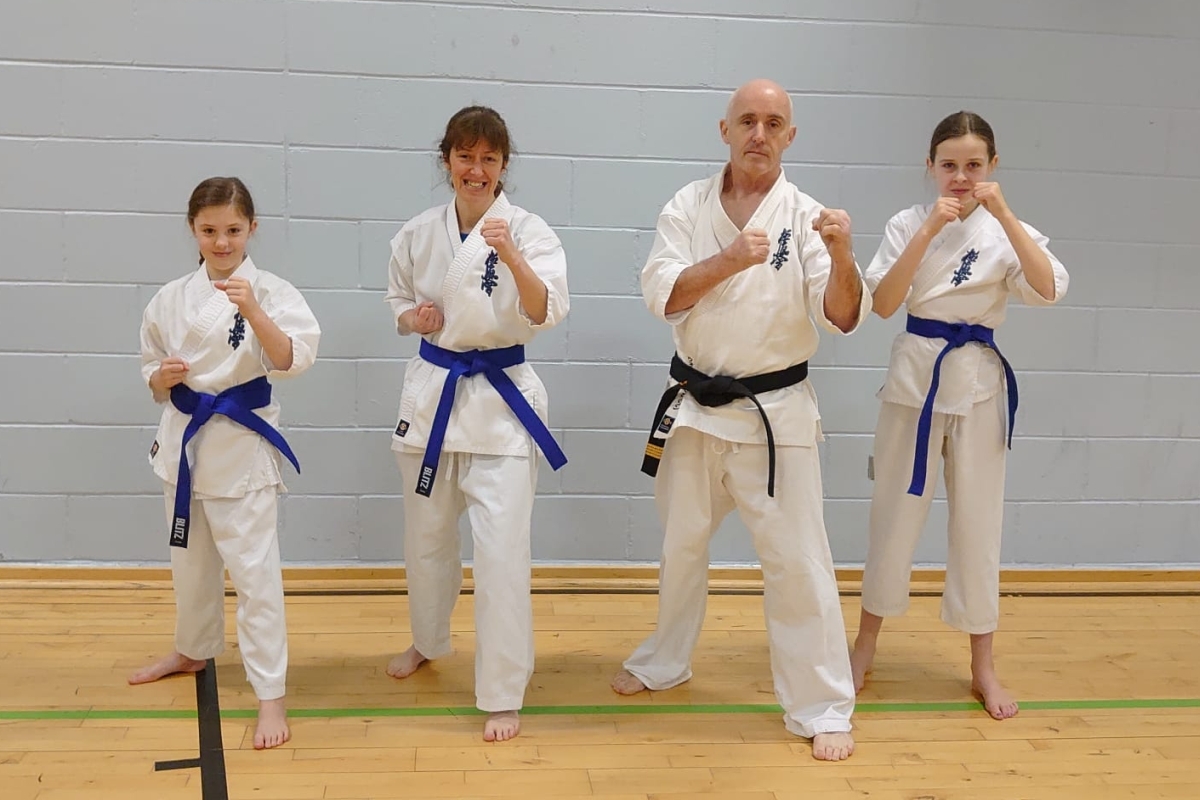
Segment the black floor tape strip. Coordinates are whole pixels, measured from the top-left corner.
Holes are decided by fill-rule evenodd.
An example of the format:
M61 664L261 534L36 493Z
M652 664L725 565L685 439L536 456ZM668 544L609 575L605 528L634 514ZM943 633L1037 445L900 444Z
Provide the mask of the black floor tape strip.
M155 771L182 769L199 767L201 772L202 800L229 800L222 737L215 660L209 659L204 668L195 674L199 741L199 758L155 762Z

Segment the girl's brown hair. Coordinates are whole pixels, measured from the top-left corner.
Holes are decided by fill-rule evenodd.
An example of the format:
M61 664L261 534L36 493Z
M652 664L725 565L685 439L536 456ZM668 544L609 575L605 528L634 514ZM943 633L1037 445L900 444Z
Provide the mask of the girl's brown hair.
M961 110L944 118L935 128L931 140L929 155L930 162L936 160L936 152L938 145L947 140L970 134L977 136L984 141L987 147L989 162L995 159L996 155L995 137L991 126L979 115L970 111Z
M238 177L212 177L203 181L194 189L189 201L187 216L189 227L193 225L195 219L203 209L216 206L222 207L231 205L251 223L255 220L254 204L248 189Z
M193 191L188 203L187 220L189 228L193 228L195 219L204 208L233 206L237 212L253 224L255 217L253 200L245 184L238 177L211 177L201 182ZM204 258L201 254L198 261L203 264Z

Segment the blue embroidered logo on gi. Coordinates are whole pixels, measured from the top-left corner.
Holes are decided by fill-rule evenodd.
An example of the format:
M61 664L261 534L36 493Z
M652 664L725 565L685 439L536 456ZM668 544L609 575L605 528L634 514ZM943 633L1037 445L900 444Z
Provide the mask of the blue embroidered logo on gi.
M658 427L658 432L665 435L670 431L673 425L674 418L665 415L662 419Z
M232 348L236 350L245 337L245 322L240 312L236 312L234 326L230 329L228 342Z
M960 266L952 278L952 285L958 286L970 279L971 275L971 266L977 259L979 254L973 247L961 259Z
M409 428L409 421L401 420L398 425L396 429L396 435L400 437L404 437L407 433Z
M156 439L151 446L150 453L150 457L153 458L157 453L159 449L159 444Z
M496 265L498 261L498 255L494 249L485 260L485 271L481 283L481 288L490 297L493 290L498 284Z
M788 244L792 235L792 231L786 227L781 233L778 242L778 247L770 263L776 270L780 269L786 261L789 255Z

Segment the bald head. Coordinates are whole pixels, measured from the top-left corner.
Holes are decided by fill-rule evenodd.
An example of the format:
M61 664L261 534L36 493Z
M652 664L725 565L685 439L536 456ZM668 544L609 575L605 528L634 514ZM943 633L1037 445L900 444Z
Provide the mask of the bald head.
M776 82L764 79L756 79L745 84L735 91L730 99L725 118L720 121L721 138L730 148L730 163L736 176L744 175L754 180L770 180L780 172L783 152L791 145L797 131L792 122L793 106L787 92Z
M781 85L768 79L755 79L744 84L733 93L727 106L726 121L732 121L748 107L768 109L784 116L785 124L790 125L793 117L793 105L790 97Z

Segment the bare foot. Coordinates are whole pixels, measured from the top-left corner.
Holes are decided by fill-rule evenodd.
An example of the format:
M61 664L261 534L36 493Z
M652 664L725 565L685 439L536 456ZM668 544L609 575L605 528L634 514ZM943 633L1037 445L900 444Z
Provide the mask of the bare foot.
M1011 694L1003 687L994 672L972 676L972 691L982 702L990 716L997 720L1004 720L1015 716L1018 712L1019 708L1018 704Z
M818 760L833 761L847 760L854 751L854 741L850 732L818 733L813 740L813 757Z
M1018 704L1012 696L1000 683L994 667L993 652L994 632L970 635L972 657L971 661L972 691L980 700L989 714L995 719L1000 720L1011 718L1018 713Z
M866 676L870 673L876 651L877 642L883 621L883 617L870 613L864 607L860 612L860 620L858 633L850 657L855 693L861 692L865 685Z
M647 689L646 685L642 681L627 670L621 670L612 680L610 684L612 689L619 694L628 696L636 694Z
M254 740L254 749L259 750L273 748L283 744L290 740L290 730L287 723L284 697L272 700L260 701L257 725Z
M517 736L520 730L519 713L515 711L494 712L489 714L485 723L483 737L484 741L493 742L507 741Z
M127 680L130 685L136 685L153 682L170 675L181 673L193 674L201 670L205 667L206 662L189 658L177 652L174 652L151 665L138 670L130 675Z
M410 646L405 652L393 658L389 663L386 669L388 675L398 679L406 678L417 670L427 660L414 646Z
M865 685L866 676L871 672L875 650L873 644L869 646L857 643L850 655L850 660L855 690L856 694L862 691Z

